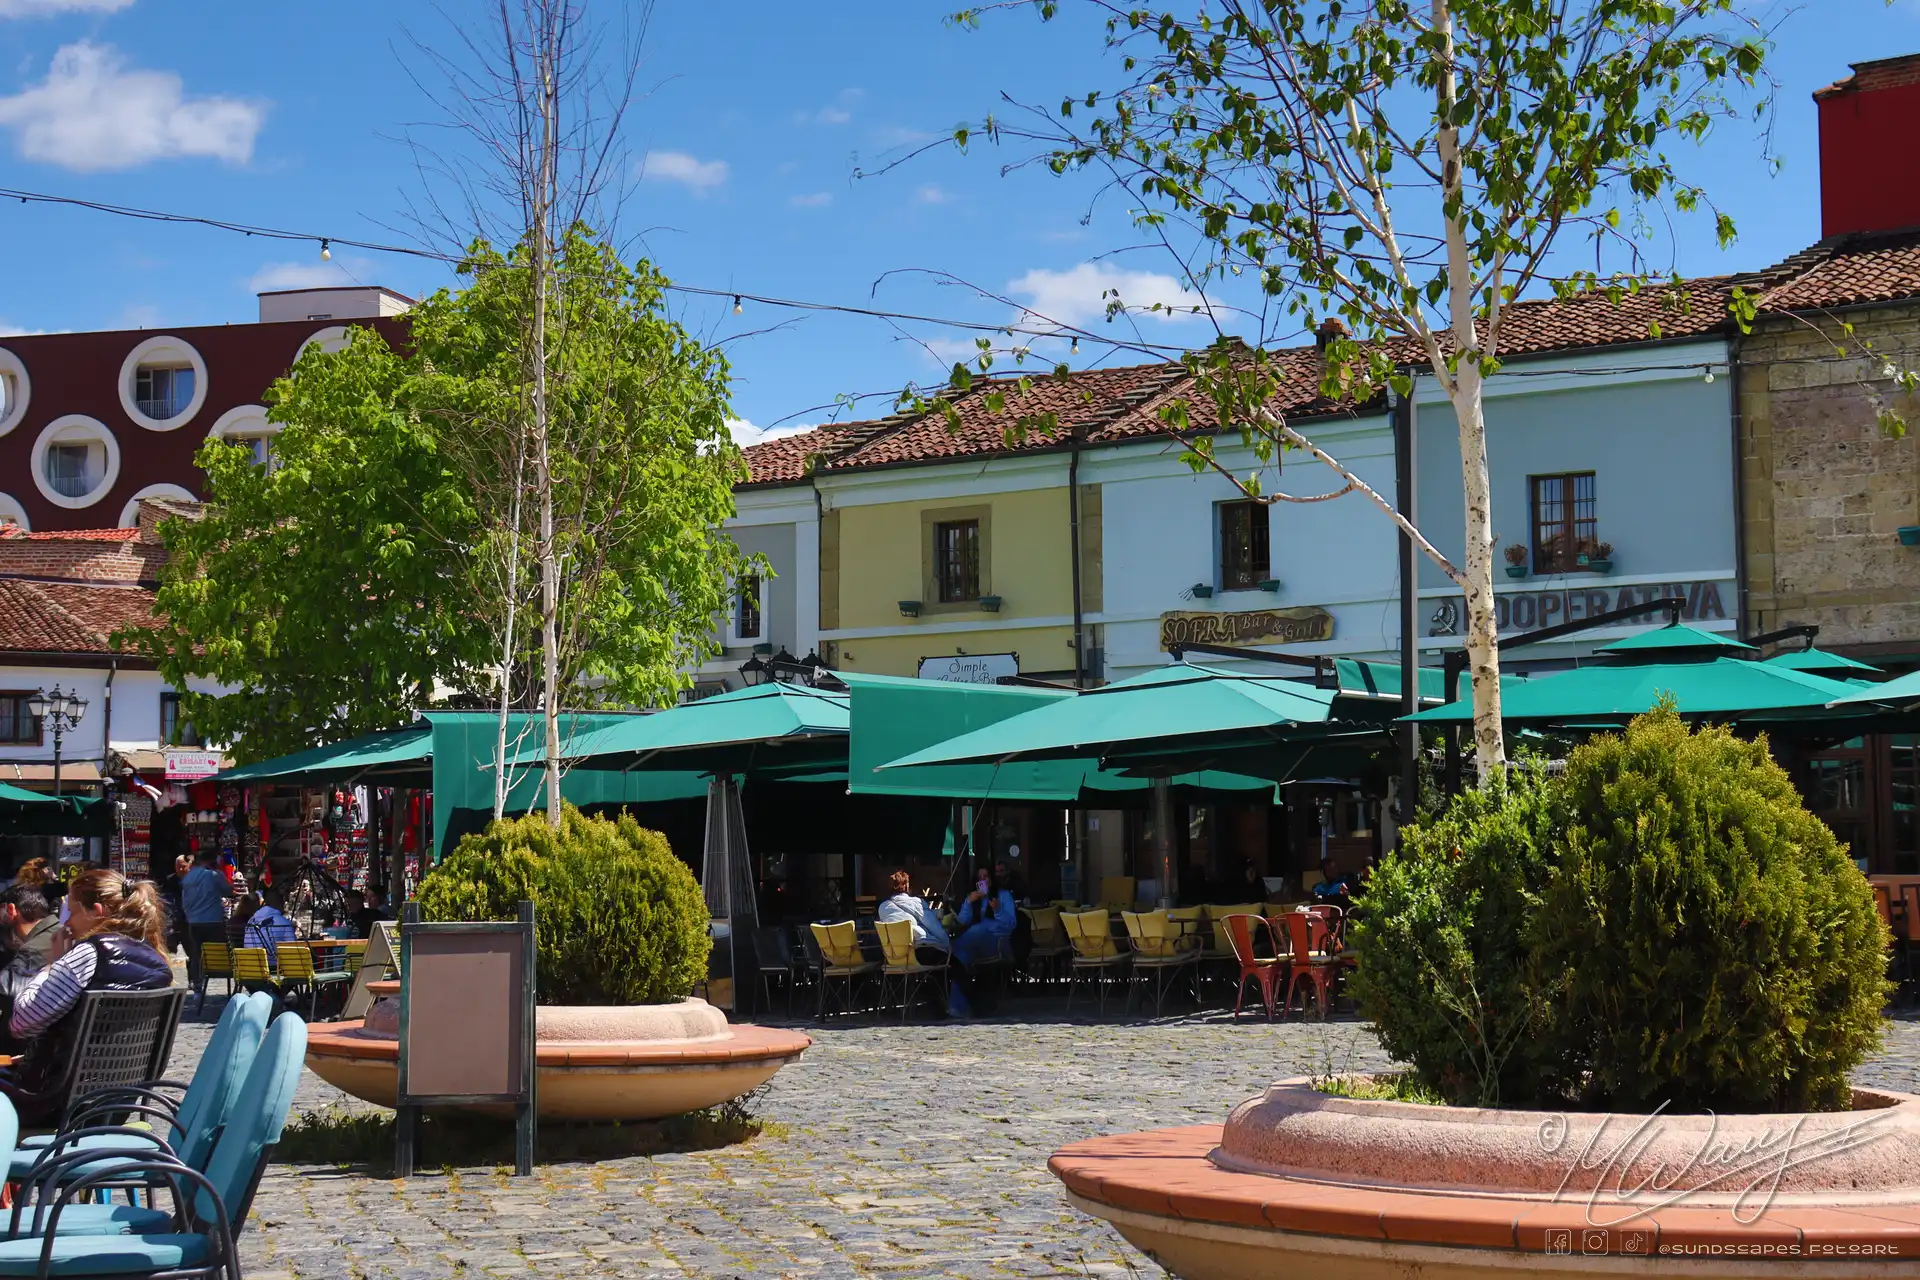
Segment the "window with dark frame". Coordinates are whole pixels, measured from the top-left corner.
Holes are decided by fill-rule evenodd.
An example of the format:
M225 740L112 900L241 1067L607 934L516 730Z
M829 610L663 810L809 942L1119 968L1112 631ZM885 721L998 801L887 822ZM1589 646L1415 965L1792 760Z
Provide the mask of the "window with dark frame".
M936 523L934 527L934 571L939 603L975 602L981 596L979 520L971 519Z
M762 610L761 581L757 575L746 575L739 580L735 606L734 633L736 639L744 641L759 641L762 637Z
M202 747L204 743L196 728L182 717L182 695L177 692L163 692L160 696L160 740L163 747Z
M1222 590L1251 590L1272 577L1270 549L1270 510L1267 504L1250 500L1221 503L1218 507L1220 563L1220 584Z
M1579 568L1578 557L1584 553L1591 554L1597 541L1595 473L1589 472L1530 476L1533 570L1536 574L1574 571Z
M15 745L41 745L43 741L42 724L28 711L28 700L34 696L33 691L2 691L0 695L0 743Z

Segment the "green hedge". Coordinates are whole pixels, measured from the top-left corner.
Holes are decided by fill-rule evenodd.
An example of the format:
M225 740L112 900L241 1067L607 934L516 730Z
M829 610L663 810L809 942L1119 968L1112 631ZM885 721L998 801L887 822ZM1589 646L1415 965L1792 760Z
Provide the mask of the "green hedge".
M1664 708L1574 750L1559 777L1524 762L1491 789L1456 797L1440 816L1402 832L1402 849L1375 871L1353 931L1360 962L1355 994L1391 1056L1410 1064L1420 1081L1456 1104L1647 1110L1790 1111L1846 1107L1850 1072L1878 1047L1886 998L1886 933L1865 880L1828 829L1811 814L1763 744L1743 742L1726 729L1693 730Z
M538 915L538 1000L549 1005L624 1005L668 1002L684 998L706 975L710 945L707 908L696 880L659 833L642 828L628 816L587 818L568 805L558 834L540 813L494 822L483 832L468 836L422 881L417 895L423 920L512 920L522 900L534 900Z

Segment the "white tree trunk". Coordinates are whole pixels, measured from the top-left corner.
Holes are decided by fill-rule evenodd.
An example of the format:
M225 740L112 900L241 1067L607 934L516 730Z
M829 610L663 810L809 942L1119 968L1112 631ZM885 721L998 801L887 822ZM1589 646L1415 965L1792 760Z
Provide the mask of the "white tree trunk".
M1457 362L1450 378L1446 369L1435 369L1449 390L1459 429L1465 520L1464 588L1466 611L1466 646L1472 690L1474 738L1480 785L1487 786L1506 764L1500 701L1498 632L1493 585L1494 549L1482 390L1481 349L1473 314L1472 267L1467 241L1458 128L1450 124L1457 96L1457 81L1453 68L1452 20L1448 0L1433 0L1433 25L1442 42L1441 57L1444 69L1437 86L1437 149L1441 165L1444 228L1448 265L1449 322Z
M558 723L561 692L557 628L559 572L556 550L548 391L548 293L553 251L549 227L558 157L557 38L543 12L537 63L540 136L532 205L530 283L533 289L532 353L533 381L532 389L534 465L540 520L538 548L541 596L545 778L549 825L558 831L562 818L560 747Z

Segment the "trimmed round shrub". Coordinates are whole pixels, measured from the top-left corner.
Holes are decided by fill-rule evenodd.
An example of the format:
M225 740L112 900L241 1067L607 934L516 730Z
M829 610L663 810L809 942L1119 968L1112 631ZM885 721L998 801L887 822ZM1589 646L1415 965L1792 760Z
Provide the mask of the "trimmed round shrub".
M672 1002L686 997L707 974L709 913L697 882L660 833L640 827L630 816L587 818L568 805L559 833L552 830L543 812L494 822L483 832L463 838L452 853L422 880L417 896L425 921L514 920L520 902L531 898L537 908L539 1003L551 1005L627 1005Z
M1551 1051L1583 1069L1582 1103L1624 1110L1794 1111L1849 1106L1849 1073L1880 1045L1888 938L1867 883L1828 828L1811 813L1763 743L1744 742L1722 727L1691 731L1669 707L1637 718L1622 735L1600 736L1572 753L1559 784L1568 820L1533 929L1537 995L1550 1012L1539 1027Z
M1453 1105L1527 1106L1566 1091L1566 1069L1530 1034L1538 1013L1529 983L1528 927L1551 866L1555 827L1551 789L1543 770L1522 764L1488 788L1458 795L1436 818L1403 830L1399 850L1374 869L1350 931L1360 961L1351 983L1357 1002L1391 1057L1410 1064L1417 1079Z

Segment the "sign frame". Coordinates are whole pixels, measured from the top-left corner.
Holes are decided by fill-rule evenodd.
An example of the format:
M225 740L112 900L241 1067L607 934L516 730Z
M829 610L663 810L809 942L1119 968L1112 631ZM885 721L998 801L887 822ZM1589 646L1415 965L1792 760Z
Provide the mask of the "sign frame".
M958 684L994 685L1020 674L1020 658L1018 652L999 652L983 654L963 654L924 656L918 659L916 670L917 678L933 682ZM985 680L968 680L950 679L928 674L929 664L959 664L963 663L981 663L983 672L991 677ZM1009 660L1012 670L997 673L993 670L994 660Z
M1290 606L1248 610L1224 611L1166 611L1158 617L1158 636L1161 651L1168 652L1176 645L1188 646L1202 644L1240 646L1246 645L1316 643L1334 639L1336 631L1335 617L1327 608L1316 606ZM1183 628L1191 634L1175 634Z
M400 1017L396 1091L395 1177L412 1175L421 1109L429 1105L513 1105L516 1113L516 1175L532 1175L537 1135L537 1056L536 1049L537 933L535 906L531 901L522 901L515 921L421 923L418 902L405 903L400 930ZM519 1043L507 1045L510 1067L516 1070L519 1088L508 1092L451 1094L415 1092L410 1076L409 1045L413 1019L414 950L422 938L487 937L511 941L518 949L519 991L508 996L519 1001Z
M222 769L220 753L212 750L167 748L164 754L164 777L170 781L199 781L211 777ZM191 763L194 767L191 771L176 767L177 763L183 766Z

